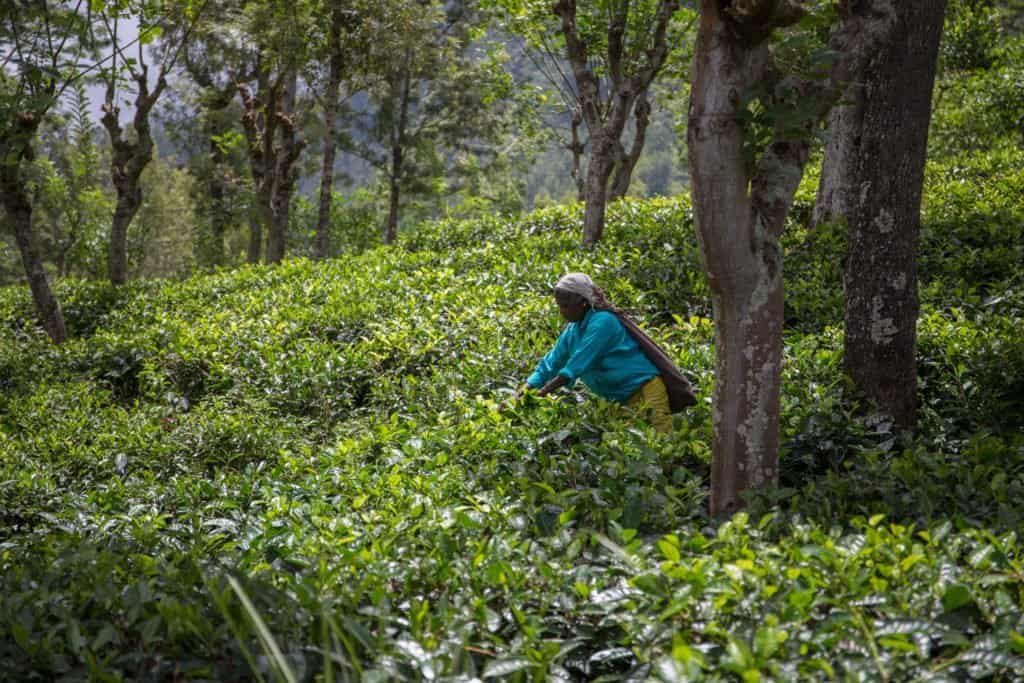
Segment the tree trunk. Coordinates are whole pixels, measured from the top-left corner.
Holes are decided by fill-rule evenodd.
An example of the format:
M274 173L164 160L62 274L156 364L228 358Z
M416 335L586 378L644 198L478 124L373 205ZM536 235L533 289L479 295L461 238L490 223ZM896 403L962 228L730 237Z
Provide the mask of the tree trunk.
M188 73L201 89L199 105L203 116L204 128L209 138L209 167L203 169L208 198L202 203L209 229L200 237L199 264L205 266L223 265L226 261L224 239L231 225L233 213L229 204L234 194L228 177L229 159L220 139L232 129L226 110L230 104L236 91L234 83L223 86L218 86L208 63L197 63L189 58L189 50L184 50L185 66Z
M392 244L396 240L400 205L400 185L398 180L402 165L402 147L395 147L392 151L392 157L389 194L389 211L384 232L384 244Z
M269 244L273 223L273 200L278 151L275 142L278 119L277 114L280 84L271 83L270 75L260 64L257 68L258 91L254 96L244 84L239 84L238 89L244 112L242 121L253 184L252 209L250 213L250 238L248 250L248 259L251 264L254 254L258 257L265 252L270 263L269 246L264 250L264 234ZM259 227L253 224L254 219L260 221Z
M916 363L916 325L919 309L916 268L922 187L938 47L942 30L946 0L905 0L896 6L898 19L889 40L879 48L844 99L849 103L834 110L830 122L831 137L826 153L815 211L815 221L844 218L848 227L848 248L844 268L845 314L844 369L858 390L902 427L912 428L916 421L917 396Z
M109 279L113 285L123 285L127 280L127 234L129 226L142 202L142 193L137 179L133 182L129 181L119 182L115 180L114 185L117 192L117 201L112 222L108 256Z
M891 14L881 10L865 18L853 16L850 0L840 2L839 13L844 19L830 38L830 48L839 56L825 81L811 81L778 72L767 46L774 30L795 24L805 13L800 3L789 0L752 0L737 6L725 0L702 0L694 62L687 143L697 232L712 295L716 343L716 374L713 409L713 451L710 510L713 515L726 515L741 507L743 490L775 484L777 475L783 308L781 234L808 159L812 130L823 120L853 74L886 31ZM762 89L762 105L783 112L768 144L760 150L751 173L744 155L744 132L739 114L744 97L756 85ZM795 87L808 107L794 108L788 102Z
M749 488L773 484L777 476L782 334L782 255L777 236L760 223L748 193L749 182L743 150L745 137L738 116L738 100L729 93L745 92L750 84L758 79L765 63L766 48L747 49L732 37L713 4L705 1L696 51L688 133L688 147L697 234L709 279L715 324L716 358L710 510L713 515L727 515L742 507L741 493Z
M340 38L342 15L340 11L335 10L332 15L332 22L329 43L330 56L329 71L324 97L324 117L325 129L323 141L324 145L318 217L313 255L317 259L327 259L329 254L330 218L334 180L334 169L337 141L337 128L338 100L344 64L340 48Z
M614 149L618 137L602 131L591 138L591 154L587 165L583 236L583 246L588 249L593 249L603 236L608 190L608 182L614 163Z
M230 103L230 92L217 92L210 88L213 92L207 94L203 108L207 123L209 138L209 166L206 176L207 199L204 203L209 229L201 249L202 265L215 266L223 265L226 261L224 240L231 223L232 215L229 203L232 192L227 177L229 160L220 140L231 129L224 110Z
M395 75L392 81L392 98L399 97L399 115L391 130L391 154L389 178L390 182L390 193L389 212L384 232L384 244L391 244L396 240L399 217L401 182L403 170L404 150L406 144L406 128L408 124L408 113L411 96L411 80L410 69L412 61L412 51L407 49L402 70Z
M296 139L294 115L297 86L297 72L292 70L285 77L280 112L276 114L280 121L281 145L280 150L276 156L275 175L272 197L271 229L268 235L266 258L267 263L279 263L285 256L290 214L290 204L297 176L295 165L301 152L302 145Z
M327 259L330 251L330 219L334 179L333 168L335 162L336 150L335 118L336 114L335 107L330 107L326 113L327 119L327 126L324 137L324 152L322 169L318 217L313 255L317 259ZM338 92L335 90L335 99Z
M0 199L13 229L39 319L50 338L56 344L60 344L67 340L67 333L60 305L52 291L35 240L32 228L32 208L29 199L25 194L20 181L17 165L9 163L3 165L0 181Z
M218 126L214 128L210 143L210 153L211 165L207 182L208 189L209 223L210 228L209 243L204 251L207 263L214 266L223 265L225 261L224 240L229 220L229 212L226 205L228 193L223 172L227 159L219 143L214 137L222 135L225 131Z
M258 264L261 259L263 251L263 222L257 207L251 207L248 212L249 232L249 236L247 248L247 262L250 264Z
M571 128L571 142L566 146L572 154L572 165L571 176L577 189L577 201L584 202L586 195L585 176L582 167L582 160L585 150L585 146L580 139L579 133L579 129L582 123L582 113L579 108L576 108L573 114Z
M648 100L646 91L642 91L638 96L634 105L635 135L629 153L624 155L617 167L611 184L610 195L611 200L619 199L625 197L629 189L633 172L642 152L645 142L646 131L650 121L651 108Z
M162 72L153 91L149 92L147 68L143 65L134 77L138 90L135 102L136 111L133 118L134 140L125 139L119 119L120 109L114 105L114 84L108 85L104 112L101 121L109 134L111 142L111 179L117 195L117 200L112 223L108 259L109 279L113 285L123 285L127 280L127 235L130 224L142 203L142 193L140 185L141 174L152 159L154 144L151 136L148 116L167 83Z

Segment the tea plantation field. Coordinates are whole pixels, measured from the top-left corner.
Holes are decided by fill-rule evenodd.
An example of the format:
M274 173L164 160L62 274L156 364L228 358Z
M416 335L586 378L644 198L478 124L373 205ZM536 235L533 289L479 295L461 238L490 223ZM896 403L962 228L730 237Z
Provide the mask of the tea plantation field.
M686 199L614 204L606 240L593 254L578 249L581 208L556 208L513 220L499 217L421 226L395 248L381 248L323 264L300 260L198 276L183 282L138 282L116 291L101 283L63 282L58 289L74 339L57 349L34 324L26 289L0 290L0 673L2 680L677 680L1012 681L1024 678L1024 353L1024 155L1013 151L929 168L922 260L921 428L914 438L842 397L842 230L805 228L814 190L803 192L787 236L787 330L781 488L750 500L746 511L722 522L706 516L713 353L709 304ZM496 410L555 339L560 326L548 289L567 270L586 270L665 344L698 386L702 401L664 438L582 391Z

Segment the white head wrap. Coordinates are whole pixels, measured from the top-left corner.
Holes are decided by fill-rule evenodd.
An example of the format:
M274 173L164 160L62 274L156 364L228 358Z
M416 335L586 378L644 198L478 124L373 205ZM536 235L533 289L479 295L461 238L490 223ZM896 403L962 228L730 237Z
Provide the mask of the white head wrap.
M593 307L598 301L598 291L596 286L589 276L583 273L569 273L561 277L555 285L555 290L576 294L582 297Z

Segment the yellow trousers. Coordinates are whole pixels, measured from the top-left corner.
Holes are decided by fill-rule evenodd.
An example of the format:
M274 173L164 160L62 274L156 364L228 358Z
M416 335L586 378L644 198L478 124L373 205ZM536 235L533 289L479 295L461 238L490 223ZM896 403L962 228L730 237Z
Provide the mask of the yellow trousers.
M648 381L630 397L627 403L628 407L645 418L659 433L670 433L673 428L672 418L667 390L660 374Z

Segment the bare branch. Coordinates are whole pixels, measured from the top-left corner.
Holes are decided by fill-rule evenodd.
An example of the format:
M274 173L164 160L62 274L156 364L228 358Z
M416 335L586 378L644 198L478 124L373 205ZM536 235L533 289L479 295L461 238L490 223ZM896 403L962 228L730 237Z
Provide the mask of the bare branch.
M183 32L180 40L169 60L165 59L161 65L159 73L161 77L167 74L174 67L181 52L190 39L192 34L197 26L203 12L208 4L209 0L205 0L196 12L192 21Z
M71 31L66 31L57 48L57 53L58 55L62 53L66 44L72 33ZM77 17L82 7L86 0L79 0L71 14L71 16ZM81 44L78 49L81 50ZM87 9L90 5L86 5Z
M573 102L577 101L577 89L572 81L562 67L561 59L558 53L550 44L546 35L541 35L542 47L549 61L554 64L557 71L564 84L566 92L570 93Z
M17 54L20 62L23 64L27 64L21 45L21 34L15 21L14 21L13 14L9 16L14 43L13 48L11 53L11 57L4 62L4 67L13 57L13 55Z
M546 79L559 95L566 107L570 109L574 108L577 103L576 97L574 92L566 92L565 88L554 79L544 66L543 60L537 58L533 53L528 51L528 57L537 69Z
M117 53L112 53L109 57L105 57L81 69L67 80L59 90L57 94L58 98L72 85L82 78L101 66L109 60L114 60ZM134 39L128 42L124 47L124 49L130 48L142 39L154 27L150 27L144 31L140 31L138 36ZM80 0L80 5L83 0Z

